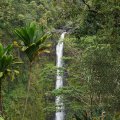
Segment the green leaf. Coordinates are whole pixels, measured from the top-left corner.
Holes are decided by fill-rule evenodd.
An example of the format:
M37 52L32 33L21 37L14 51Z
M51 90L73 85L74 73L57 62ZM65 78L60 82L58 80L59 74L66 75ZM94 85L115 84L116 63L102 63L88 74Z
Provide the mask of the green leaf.
M0 117L0 120L4 120L3 117Z
M24 45L22 45L22 51L25 52L28 57L30 61L30 62L34 60L33 59L39 54L37 53L43 52L47 52L47 53L50 51L46 50L50 45L48 44L44 45L46 38L47 40L50 35L46 34L45 35L44 28L45 27L37 25L35 22L33 22L31 23L30 24L26 26L15 30L16 35L23 41ZM41 52L40 50L41 48Z
M7 72L11 72L11 70L9 69L7 69Z
M4 77L3 76L3 72L0 72L0 78Z
M11 64L23 64L25 62L14 62Z
M2 44L0 42L0 59L2 57L4 50Z
M18 70L14 70L15 73L18 74L19 74L19 71Z
M13 48L13 45L12 44L8 45L5 49L5 54L10 53Z

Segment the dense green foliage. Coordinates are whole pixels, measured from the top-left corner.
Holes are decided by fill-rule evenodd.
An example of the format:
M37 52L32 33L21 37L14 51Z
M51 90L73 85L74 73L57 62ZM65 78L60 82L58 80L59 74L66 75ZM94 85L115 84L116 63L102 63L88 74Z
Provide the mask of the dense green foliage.
M0 46L0 78L2 77L3 73L1 66L6 66L1 61L2 59L1 54L3 45L13 44L15 47L11 54L24 61L24 62L19 69L20 72L18 77L14 78L14 82L12 77L4 79L2 86L3 104L3 116L5 120L53 120L55 115L55 96L59 95L63 95L65 107L65 114L66 112L65 120L105 120L120 120L120 46L120 4L119 0L44 0L0 0L0 42L2 43ZM55 46L59 38L62 30L65 30L69 33L65 36L64 45L64 66L62 70L64 73L64 87L58 90L55 90L56 69L55 64L56 59L55 52ZM29 96L27 91L28 83L28 79L31 79L29 94ZM27 106L24 115L25 101L28 96ZM43 41L47 39L48 33L53 35L45 42ZM30 70L29 62L33 62ZM12 73L8 75L12 76L13 71L17 71L12 68ZM19 37L19 39L15 36L14 30ZM45 49L50 47L50 53ZM52 43L51 48L48 42ZM8 45L9 48L12 45ZM15 67L19 67L16 64Z
M9 45L6 47L4 47L1 43L0 46L0 112L2 115L3 111L3 106L2 101L3 103L2 98L2 86L3 80L7 77L11 78L11 80L14 80L15 75L19 73L20 72L16 70L15 67L15 66L17 62L16 63L15 59L11 53L12 49L13 49L13 45Z

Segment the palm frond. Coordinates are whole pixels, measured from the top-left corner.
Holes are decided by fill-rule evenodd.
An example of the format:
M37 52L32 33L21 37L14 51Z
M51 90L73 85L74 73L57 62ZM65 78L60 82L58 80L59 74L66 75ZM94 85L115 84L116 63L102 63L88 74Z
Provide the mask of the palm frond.
M43 26L40 26L38 25L34 22L31 23L25 27L20 28L15 30L16 35L23 41L24 45L22 45L22 49L26 54L28 57L31 63L35 56L36 58L38 51L40 51L41 48L41 51L45 51L43 50L47 48L44 47L43 49L43 44L45 44L45 42L49 37L50 35L45 34L45 31Z

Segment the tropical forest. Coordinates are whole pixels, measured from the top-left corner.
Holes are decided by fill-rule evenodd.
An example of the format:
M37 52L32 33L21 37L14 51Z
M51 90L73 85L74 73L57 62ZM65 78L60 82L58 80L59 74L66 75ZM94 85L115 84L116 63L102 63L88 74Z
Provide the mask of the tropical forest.
M0 0L0 120L120 120L120 0Z

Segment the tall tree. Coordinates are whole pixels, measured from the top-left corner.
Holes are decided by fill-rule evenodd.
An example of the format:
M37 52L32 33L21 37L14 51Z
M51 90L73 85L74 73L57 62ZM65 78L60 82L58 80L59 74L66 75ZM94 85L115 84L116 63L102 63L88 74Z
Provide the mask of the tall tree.
M21 48L25 53L29 59L30 62L29 67L29 78L28 82L27 91L28 91L25 103L25 107L23 115L23 118L21 119L24 119L25 114L27 106L28 99L29 95L31 80L31 75L30 77L31 71L31 69L33 62L38 55L44 52L49 52L48 49L50 46L50 44L46 44L45 41L48 39L49 35L50 34L45 33L44 28L45 27L41 26L38 25L34 22L30 23L30 24L26 26L15 30L15 32L20 39L23 43L22 45L21 43Z
M11 54L11 53L13 49L13 45L9 45L6 47L4 47L0 42L0 114L3 114L3 110L2 99L2 83L4 79L8 76L10 76L8 77L13 76L11 78L13 79L15 74L15 73L19 73L16 69L15 71L15 67L14 69L16 63L15 60L14 56Z

